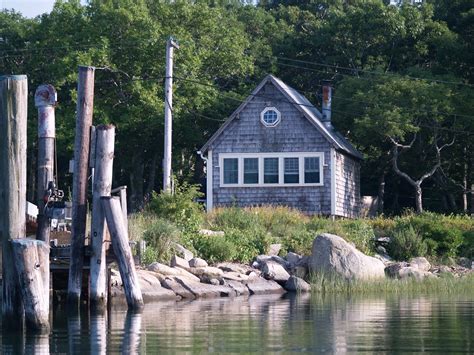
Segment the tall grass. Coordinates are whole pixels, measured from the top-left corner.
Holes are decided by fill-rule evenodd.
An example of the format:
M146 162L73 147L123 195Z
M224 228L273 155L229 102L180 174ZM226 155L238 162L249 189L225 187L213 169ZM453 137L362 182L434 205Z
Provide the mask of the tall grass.
M474 273L461 277L455 277L449 274L444 277L440 277L426 278L420 281L412 278L401 280L388 278L369 280L346 280L336 274L326 273L311 274L310 282L313 292L328 293L357 294L372 294L381 293L404 294L431 294L435 293L454 294L465 293L474 294Z

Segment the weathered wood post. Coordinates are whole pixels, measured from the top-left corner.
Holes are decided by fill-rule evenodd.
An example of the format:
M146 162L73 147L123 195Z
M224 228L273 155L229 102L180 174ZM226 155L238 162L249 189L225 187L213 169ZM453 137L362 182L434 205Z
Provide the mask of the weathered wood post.
M2 265L3 285L2 312L4 319L3 326L14 328L22 327L24 313L20 293L17 274L14 265L14 258L10 240L25 237L26 229L26 158L27 136L27 98L28 92L26 75L17 75L15 76L0 76L0 206L2 211L0 215L0 236L2 240L2 248L3 254Z
M84 251L84 245L86 230L87 200L87 185L89 154L90 132L92 123L94 86L94 77L95 67L80 66L79 70L76 126L74 152L74 165L72 207L72 224L71 251L68 284L68 303L75 306L79 305L81 293L82 275Z
M90 261L90 300L93 307L98 310L105 310L107 303L107 280L106 249L104 244L105 228L105 218L100 199L101 196L110 196L112 183L115 135L115 127L112 125L101 125L96 128L95 159L95 173L93 193L91 241L92 251Z
M143 307L143 300L141 290L139 284L132 253L128 241L128 236L123 219L119 197L102 197L101 200L105 213L107 225L110 231L113 249L118 261L120 273L124 287L127 301L129 308L134 309L139 309Z
M37 218L38 226L36 238L49 244L50 234L50 225L49 218L44 215L45 203L45 194L48 189L48 184L54 180L55 134L55 107L57 99L57 94L55 89L52 85L46 84L38 87L35 94L35 105L38 109L38 139L37 190L37 201L39 213Z
M14 260L19 279L21 294L25 311L25 320L27 328L37 331L49 331L49 287L44 287L44 273L49 273L49 245L42 241L23 238L21 239L12 240Z

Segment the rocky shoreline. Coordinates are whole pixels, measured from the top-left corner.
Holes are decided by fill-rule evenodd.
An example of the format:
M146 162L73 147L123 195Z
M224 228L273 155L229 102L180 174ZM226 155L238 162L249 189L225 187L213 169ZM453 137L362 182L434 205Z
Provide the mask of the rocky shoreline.
M314 239L311 256L303 256L290 252L284 257L277 256L280 250L279 245L272 245L271 255L258 255L251 265L224 262L211 266L204 260L196 257L180 245L178 249L180 255L173 255L169 265L155 262L144 268L138 268L137 273L145 302L172 300L190 300L204 298L229 297L274 294L283 294L287 292L311 292L311 285L307 282L311 273L329 273L350 281L383 279L387 277L402 280L410 278L421 280L428 278L436 278L449 273L454 277L462 277L473 272L474 270L463 265L447 266L432 266L425 257L414 258L407 262L394 262L386 255L367 256L340 237L329 234L322 234ZM111 300L124 299L123 285L118 271L112 269L111 280ZM473 262L467 259L461 261L466 265Z

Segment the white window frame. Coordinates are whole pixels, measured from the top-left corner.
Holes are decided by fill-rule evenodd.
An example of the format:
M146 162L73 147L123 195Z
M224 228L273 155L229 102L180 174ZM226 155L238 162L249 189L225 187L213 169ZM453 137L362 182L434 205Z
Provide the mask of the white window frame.
M281 114L279 110L274 107L267 107L261 112L260 116L260 120L263 125L267 127L276 127L281 121ZM274 123L270 124L266 123L264 120L264 116L267 111L275 111L277 115L277 119Z
M219 167L220 187L294 187L298 186L302 187L309 186L324 186L324 169L325 165L323 152L287 152L283 153L219 153ZM320 183L304 183L304 157L319 157L319 165ZM259 172L258 177L260 181L256 184L243 184L244 178L244 158L258 158L258 166ZM299 158L299 183L284 183L284 158ZM264 183L264 158L278 158L279 166L279 183ZM230 158L238 158L238 184L224 184L224 168L223 160Z

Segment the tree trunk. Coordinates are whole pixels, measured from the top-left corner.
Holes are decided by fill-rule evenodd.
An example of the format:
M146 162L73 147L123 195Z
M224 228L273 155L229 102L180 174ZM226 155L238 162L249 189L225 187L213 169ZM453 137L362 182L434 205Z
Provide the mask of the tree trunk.
M143 190L144 184L143 180L144 170L144 166L143 159L137 154L132 157L132 166L130 176L130 207L133 212L141 210L143 207Z
M384 203L385 185L385 181L386 171L385 168L380 177L378 186L377 205L377 213L379 214L383 214L384 208Z
M423 212L422 195L422 191L421 184L417 184L415 187L415 200L416 212L419 214Z

